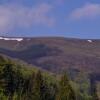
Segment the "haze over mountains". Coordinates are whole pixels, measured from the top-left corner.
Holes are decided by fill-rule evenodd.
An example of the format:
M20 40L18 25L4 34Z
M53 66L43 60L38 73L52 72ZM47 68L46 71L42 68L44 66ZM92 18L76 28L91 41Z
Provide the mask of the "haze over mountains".
M0 53L6 55L10 57L16 58L24 61L30 64L32 64L38 67L40 67L49 71L53 72L57 72L57 73L64 70L71 69L75 69L90 72L100 73L100 40L93 39L95 40L77 39L52 37L44 38L11 38L7 39L7 37L5 37L6 39L7 40L3 39L0 38ZM19 39L20 41L17 40Z

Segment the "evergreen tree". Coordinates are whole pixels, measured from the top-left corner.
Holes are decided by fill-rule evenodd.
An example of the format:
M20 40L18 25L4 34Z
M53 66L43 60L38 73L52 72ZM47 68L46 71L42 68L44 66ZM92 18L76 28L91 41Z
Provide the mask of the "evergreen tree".
M99 98L97 94L97 92L96 83L94 81L94 84L92 86L92 96L93 100L99 100Z
M58 93L56 99L57 100L76 100L74 91L73 90L70 84L66 74L64 74L64 76L63 74L59 83L58 89Z
M94 80L96 77L96 75L95 74L91 74L90 77L90 88L91 86L90 91L92 98L92 100L99 100L99 98L97 94L97 92L96 81Z
M33 78L34 82L33 80L32 94L32 100L49 100L50 97L48 96L49 94L48 87L45 80L44 79L42 75L41 71L38 71L35 76L34 78L33 76L34 80Z
M33 92L35 78L35 73L33 72L31 76L27 79L24 85L25 98L27 98L24 100L28 99L26 100L33 100L33 97L34 93L33 95L34 90Z
M4 68L3 69L3 75L5 83L5 93L8 97L9 95L9 100L12 100L13 94L15 90L15 84L14 80L15 76L14 78L15 73L12 67L12 64L8 63L10 64L5 64Z
M32 89L33 89L32 92L32 99L35 100L42 100L41 95L41 89L43 81L42 76L40 71L39 70L35 76L34 82L32 83L34 83Z
M21 95L22 97L24 90L23 92L24 86L24 81L25 81L23 76L21 72L21 67L19 66L15 66L17 67L15 77L15 84L16 82L15 86L16 92L15 93L17 96L18 100L21 100Z

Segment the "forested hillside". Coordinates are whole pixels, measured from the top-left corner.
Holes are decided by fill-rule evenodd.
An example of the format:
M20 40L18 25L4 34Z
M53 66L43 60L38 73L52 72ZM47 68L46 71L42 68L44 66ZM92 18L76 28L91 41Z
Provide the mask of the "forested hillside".
M100 40L89 40L92 42L88 42L90 41L86 39L80 39L62 38L58 38L54 37L50 38L44 38L40 37L42 38L23 38L23 40L19 42L19 41L4 40L0 40L0 53L8 56L22 60L30 64L32 64L39 67L49 71L51 72L58 73L64 70L68 70L69 68L73 68L79 70L81 70L89 72L100 73L100 51Z
M81 89L85 87L85 88L88 87L83 85L88 85L82 81L83 87L82 84L80 88L78 83L77 85L77 82L73 81L73 79L69 79L67 74L65 73L67 72L62 73L62 75L57 75L50 73L49 73L45 71L34 68L23 66L19 63L11 60L6 57L0 56L0 100L99 100L97 95L97 91L95 86L92 85L92 88L93 92L86 94L86 92L84 92L89 90L87 90ZM83 79L78 79L76 80L81 82L82 80ZM79 78L78 76L77 78Z
M46 84L45 86L46 90L48 90L45 95L50 95L48 96L50 100L56 100L54 99L61 100L67 100L65 99L57 99L60 98L57 93L62 93L68 90L64 89L60 89L63 83L60 83L61 80L64 80L60 77L65 75L63 74L66 73L68 74L64 76L68 77L67 78L69 86L72 92L71 92L74 96L76 100L97 100L96 97L99 97L100 93L100 44L100 40L90 40L80 39L60 38L23 38L23 40L19 42L20 41L12 40L0 40L0 54L4 56L2 57L1 55L0 62L0 84L4 85L0 85L1 89L1 97L6 97L6 99L10 97L9 96L10 94L12 98L19 98L19 94L21 95L20 98L23 100L22 98L26 99L27 100L32 100L26 95L32 94L31 96L34 94L29 92L30 91L37 91L33 89L29 90L29 87L32 88L34 87L34 81L36 81L37 77L36 79L38 73L41 73L42 81L44 82L41 84ZM9 76L11 78L10 81L13 87L13 93L9 94L4 91L9 91L4 87L8 87L7 82L9 80ZM31 80L33 83L30 83ZM42 94L44 90L45 91L43 88ZM28 85L31 84L32 86Z

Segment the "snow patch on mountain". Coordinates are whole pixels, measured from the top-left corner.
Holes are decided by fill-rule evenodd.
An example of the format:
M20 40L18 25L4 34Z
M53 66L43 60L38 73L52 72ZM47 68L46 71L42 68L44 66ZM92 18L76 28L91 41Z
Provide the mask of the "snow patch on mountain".
M86 40L90 43L94 42L91 40L90 40Z
M23 40L23 38L10 38L4 37L0 37L0 40L3 40L1 39L6 40L15 40L19 42Z

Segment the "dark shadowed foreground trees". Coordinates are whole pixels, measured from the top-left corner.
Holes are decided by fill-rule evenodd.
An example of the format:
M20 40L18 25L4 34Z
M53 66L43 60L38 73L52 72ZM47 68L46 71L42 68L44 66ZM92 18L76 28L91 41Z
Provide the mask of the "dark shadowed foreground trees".
M91 100L100 100L97 94L97 88L95 84L93 85L92 86L92 95L93 99Z

